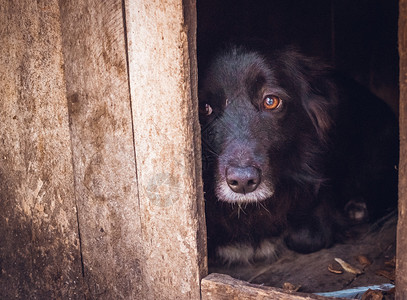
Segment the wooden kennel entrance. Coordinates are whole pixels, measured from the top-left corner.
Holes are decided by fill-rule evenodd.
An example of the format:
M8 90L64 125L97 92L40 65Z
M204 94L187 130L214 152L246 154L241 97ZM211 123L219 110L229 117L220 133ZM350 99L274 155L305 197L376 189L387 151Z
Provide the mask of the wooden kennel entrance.
M317 296L294 294L288 295L277 289L251 286L222 277L209 277L200 282L207 274L205 226L201 176L199 124L197 118L196 13L195 1L97 0L52 1L0 0L0 295L0 299L201 299L225 299L239 296L248 299L313 299ZM406 144L407 132L407 57L407 0L400 0L399 40L401 66L400 87L401 160L399 165L400 179L400 214L398 230L397 284L397 299L407 299L407 224Z

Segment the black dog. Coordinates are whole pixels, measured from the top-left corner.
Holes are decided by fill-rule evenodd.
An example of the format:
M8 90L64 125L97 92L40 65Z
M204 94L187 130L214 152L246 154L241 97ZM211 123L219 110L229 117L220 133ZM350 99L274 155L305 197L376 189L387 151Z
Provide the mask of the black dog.
M331 245L336 241L339 232L349 224L375 219L396 203L397 197L398 129L395 117L387 106L370 93L338 76L329 68L292 50L269 53L269 48L255 48L234 46L217 56L207 71L200 90L200 117L203 139L204 173L209 255L230 263L239 263L273 259L275 255L275 238L282 237L289 248L302 253L312 252Z

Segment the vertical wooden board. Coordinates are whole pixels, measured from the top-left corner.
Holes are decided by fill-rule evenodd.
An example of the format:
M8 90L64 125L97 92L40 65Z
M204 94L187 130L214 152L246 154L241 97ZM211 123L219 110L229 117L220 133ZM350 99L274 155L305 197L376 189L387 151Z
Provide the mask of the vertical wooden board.
M191 0L142 1L126 0L126 17L131 96L132 102L139 192L142 221L142 231L145 256L146 283L149 299L200 299L200 278L207 272L206 253L206 238L201 177L199 128L197 112L195 31L196 27L196 13L195 2Z
M202 170L201 137L201 129L198 116L198 77L197 54L197 41L196 37L197 25L197 9L195 0L183 0L183 22L188 44L183 46L188 48L184 50L184 70L188 76L183 80L188 80L189 91L188 100L188 104L192 114L193 119L189 121L192 128L192 140L188 141L194 145L194 162L191 166L193 169L193 175L195 186L191 186L193 192L192 197L192 204L197 205L193 212L196 216L198 221L196 231L197 236L198 266L200 274L200 279L204 278L208 273L207 256L207 238L204 199L203 191Z
M75 299L81 296L82 273L74 193L71 146L70 141L68 115L62 66L61 37L59 18L59 10L57 1L1 0L0 6L0 201L0 299Z
M399 5L399 45L400 67L400 99L399 103L400 137L400 151L399 174L399 214L397 230L397 257L396 290L396 299L407 299L407 213L407 0L400 0Z
M141 229L140 222L130 102L127 69L124 27L121 0L76 0L74 1L60 1L66 83L72 136L75 180L85 277L92 298L117 299L143 299L142 250L140 243Z

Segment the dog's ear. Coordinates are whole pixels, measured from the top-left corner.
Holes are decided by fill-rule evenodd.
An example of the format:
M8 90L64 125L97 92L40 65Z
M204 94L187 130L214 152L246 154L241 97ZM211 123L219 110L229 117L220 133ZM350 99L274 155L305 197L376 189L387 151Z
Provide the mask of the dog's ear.
M322 140L326 140L328 133L332 126L334 122L333 113L333 106L335 106L334 102L329 94L327 95L321 95L318 93L312 92L312 90L301 100L304 108L312 122L315 128L319 138Z
M338 101L338 95L336 86L334 82L332 69L328 66L314 59L305 57L300 54L290 54L295 57L294 69L297 77L301 77L297 81L300 86L299 92L301 97L302 105L313 124L318 136L323 141L327 141L328 133L334 124L335 115L334 114Z

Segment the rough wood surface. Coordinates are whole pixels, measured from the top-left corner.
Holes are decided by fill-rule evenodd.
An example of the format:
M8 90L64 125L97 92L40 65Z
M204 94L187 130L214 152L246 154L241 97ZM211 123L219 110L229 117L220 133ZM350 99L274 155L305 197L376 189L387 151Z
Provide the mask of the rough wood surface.
M200 148L197 109L195 45L195 4L193 0L145 1L130 0L126 2L126 16L131 94L133 113L135 144L142 230L142 235L145 254L145 281L148 288L148 299L200 299L200 277L206 273L204 213L200 169Z
M227 275L221 274L213 273L202 279L202 300L218 300L241 299L253 300L251 299L261 300L272 299L277 300L281 299L288 300L322 299L332 299L334 298L323 297L315 295L298 293L286 291L281 289L258 285L247 283L247 282L235 279Z
M399 0L399 44L400 66L400 102L399 106L400 134L400 151L399 174L399 214L397 238L397 262L396 285L396 299L407 299L407 230L407 0Z
M0 5L0 200L0 299L76 299L82 296L82 276L74 192L71 147L69 132L68 111L66 103L61 46L60 15L57 1L1 0Z
M251 283L282 288L287 282L299 287L299 292L312 293L330 292L374 285L394 283L394 279L379 274L385 272L394 276L395 269L393 263L396 250L396 233L397 215L395 211L374 225L367 225L354 228L348 239L329 248L308 254L301 254L282 248L280 252L278 260L272 263L259 263L246 266L217 266L211 263L209 267L210 272L223 273L238 279L245 280ZM363 274L356 274L345 271L334 259L338 257L356 268L363 271ZM359 256L363 256L371 262L366 266L358 261ZM335 270L342 270L341 274L330 272L328 268L330 264Z
M66 85L71 127L75 181L75 194L77 198L85 280L89 289L89 298L118 299L146 299L143 272L143 249L141 243L141 228L132 127L132 121L127 70L125 36L122 0L84 0L82 1L60 1L65 67Z

